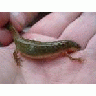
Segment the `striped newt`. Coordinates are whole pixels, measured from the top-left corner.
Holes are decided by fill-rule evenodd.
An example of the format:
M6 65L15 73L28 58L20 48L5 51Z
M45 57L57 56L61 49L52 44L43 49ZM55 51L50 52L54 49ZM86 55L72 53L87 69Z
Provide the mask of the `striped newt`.
M24 55L33 59L38 59L51 58L64 54L70 58L68 59L75 60L82 62L80 61L82 61L81 58L74 58L69 55L69 54L74 52L80 50L81 46L80 48L80 45L75 42L74 42L70 40L62 40L50 42L42 42L33 40L29 40L24 38L20 36L16 29L15 29L11 23L10 23L8 27L9 31L11 31L16 47L16 49L13 54L14 56L14 58L18 66L22 65L20 63L20 58L18 58L18 54L17 56L18 52L19 52Z

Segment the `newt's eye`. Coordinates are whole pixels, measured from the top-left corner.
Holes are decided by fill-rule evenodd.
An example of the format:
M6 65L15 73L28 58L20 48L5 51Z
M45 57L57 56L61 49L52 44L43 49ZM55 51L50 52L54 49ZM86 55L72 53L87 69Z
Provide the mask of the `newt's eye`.
M65 43L62 43L62 46L65 46Z

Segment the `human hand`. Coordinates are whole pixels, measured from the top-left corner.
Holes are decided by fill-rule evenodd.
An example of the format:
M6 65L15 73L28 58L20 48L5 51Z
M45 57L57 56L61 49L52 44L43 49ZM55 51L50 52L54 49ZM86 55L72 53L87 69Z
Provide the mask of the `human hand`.
M72 57L81 57L85 61L81 63L69 60L69 58L67 57L59 57L53 60L47 61L34 61L34 60L23 57L21 57L23 61L22 63L22 67L18 68L12 57L12 55L14 48L10 47L11 45L7 48L2 48L1 51L2 55L0 56L1 58L1 69L5 69L1 72L0 73L2 78L1 82L6 83L48 83L46 84L53 83L64 83L62 84L69 83L96 83L95 79L96 79L95 71L96 69L95 65L96 59L96 34L95 36L96 32L95 30L96 22L95 24L96 13L52 13L47 16L34 25L32 27L29 31L29 32L24 34L24 36L25 38L34 39L41 41L53 41L57 39L59 40L63 39L66 40L73 40L82 46L82 50L72 54ZM3 59L8 58L5 60ZM6 81L9 80L9 82ZM5 55L3 54L6 53ZM18 73L17 71L18 69ZM5 74L5 78L4 76Z

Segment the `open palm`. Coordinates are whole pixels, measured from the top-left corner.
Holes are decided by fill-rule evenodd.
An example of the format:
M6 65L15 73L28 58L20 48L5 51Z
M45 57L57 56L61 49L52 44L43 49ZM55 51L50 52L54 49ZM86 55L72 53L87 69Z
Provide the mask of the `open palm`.
M34 60L20 56L20 57L22 60L21 65L22 63L22 67L20 67L16 66L16 64L13 58L13 54L15 47L15 45L13 44L8 45L10 46L5 47L1 47L0 50L1 55L0 58L0 83L16 83L14 84L21 83L33 83L38 84L36 83L49 84L63 84L68 83L66 84L75 83L96 83L96 37L96 24L95 20L96 16L96 13L51 13L39 21L29 29L29 32L28 32L23 35L24 37L25 38L37 40L42 41L53 41L58 39L59 40L73 40L79 44L81 45L82 49L79 51L72 54L70 55L73 57L81 57L84 61L81 63L76 61L72 61L67 57L59 57L53 60Z

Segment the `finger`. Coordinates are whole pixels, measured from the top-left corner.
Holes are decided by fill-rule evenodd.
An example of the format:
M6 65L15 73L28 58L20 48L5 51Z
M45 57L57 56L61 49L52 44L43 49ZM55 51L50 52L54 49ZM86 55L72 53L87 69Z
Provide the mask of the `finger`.
M12 43L12 36L10 32L6 29L2 28L4 29L0 28L0 40L1 44L5 46L9 44L11 41Z
M91 49L95 51L96 51L96 33L90 40L87 45L86 49Z
M49 42L56 41L56 38L43 35L39 34L35 34L30 32L26 32L23 36L25 38L31 40L39 41L44 42Z
M92 59L96 60L96 34L95 34L88 43L86 48L85 51L88 57L92 58Z
M83 52L84 56L84 59L85 63L84 63L82 68L79 72L77 77L74 79L73 83L82 83L80 84L84 83L87 84L85 83L90 84L96 84L96 74L95 76L96 72L96 33L90 40L87 45L86 48L86 50L85 48Z
M10 50L6 48L0 48L0 84L6 84L10 83L10 84L14 83L15 78L17 74L17 70L16 63L15 64L14 60L12 56L13 50Z
M96 18L96 13L84 13L72 23L69 25L60 37L59 39L67 39L75 41L81 45L83 50L86 46L91 37L96 33L96 22L95 24Z
M10 16L9 12L0 12L0 27L4 26L9 20Z
M63 13L65 12L59 12L57 13L52 13L48 15L42 19L33 26L32 27L29 31L29 32L36 33L49 36L53 37L57 37L56 38L60 36L60 35L67 26L78 17L81 13L79 12L74 13L73 11L73 13L71 12L68 13L68 12Z
M10 17L10 21L18 31L20 31L29 23L39 14L36 12L11 12Z

